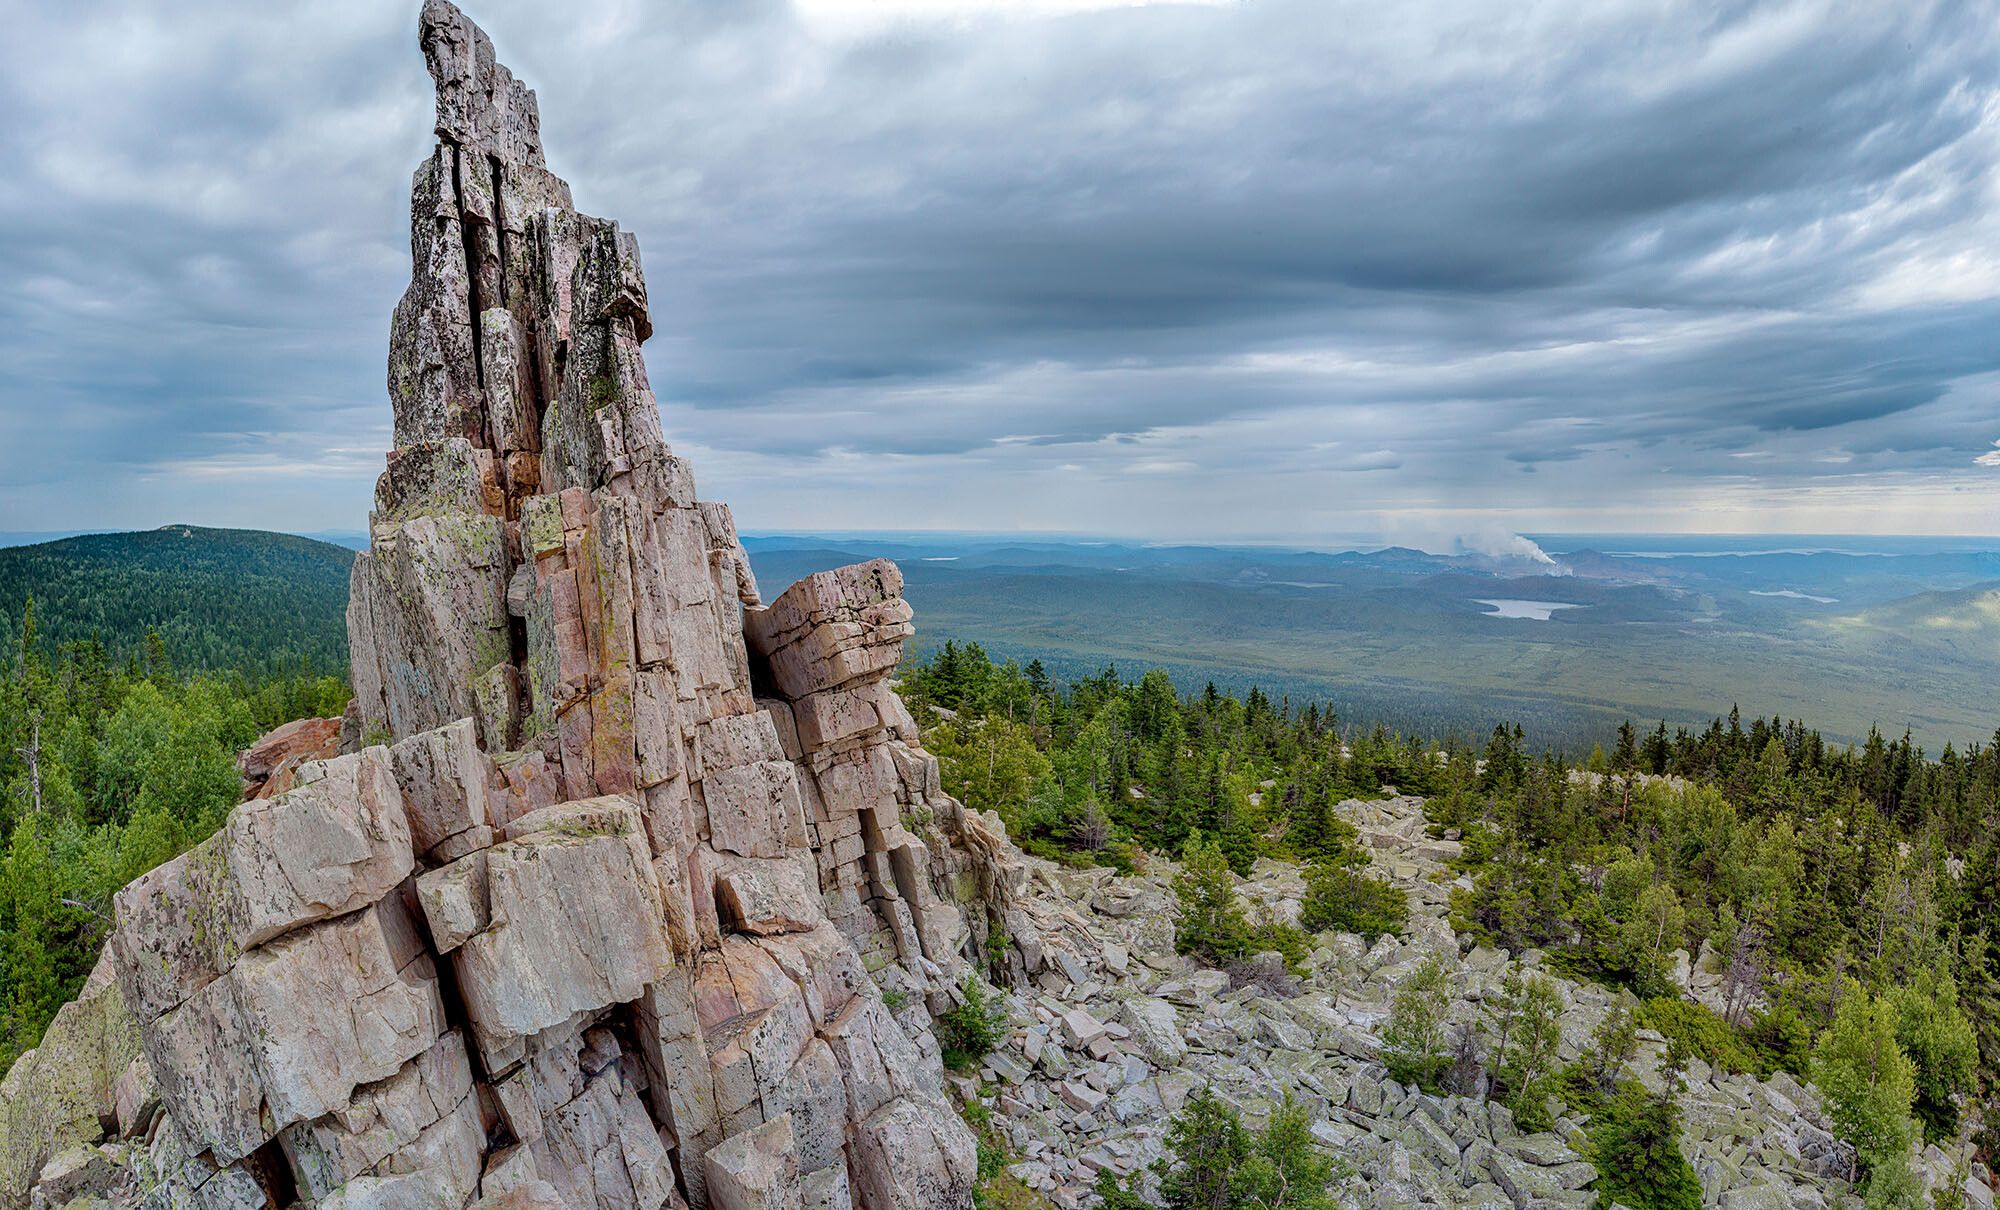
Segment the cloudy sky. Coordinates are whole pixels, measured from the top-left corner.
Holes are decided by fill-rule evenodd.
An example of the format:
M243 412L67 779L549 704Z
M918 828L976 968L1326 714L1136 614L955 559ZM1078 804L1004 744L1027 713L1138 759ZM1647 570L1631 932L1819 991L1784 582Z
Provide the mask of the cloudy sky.
M472 0L501 57L540 93L549 159L588 211L619 218L644 247L657 333L646 349L671 440L748 529L1046 530L1166 538L1275 538L1377 532L1403 540L1497 529L2000 533L2000 23L1987 3L1764 3L1249 0L1201 5L1019 0L1000 10L949 0L609 0L578 5ZM390 430L383 371L388 314L408 275L408 176L429 145L431 91L415 43L416 0L306 4L263 0L0 0L0 530L204 524L360 529Z

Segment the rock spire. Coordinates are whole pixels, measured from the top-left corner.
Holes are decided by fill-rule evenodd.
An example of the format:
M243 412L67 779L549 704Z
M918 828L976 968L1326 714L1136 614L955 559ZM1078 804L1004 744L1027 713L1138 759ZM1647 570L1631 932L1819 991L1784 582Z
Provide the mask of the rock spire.
M156 1204L228 1207L575 1207L918 1210L970 1205L974 1140L946 1099L927 1012L946 1010L1023 874L999 834L939 790L938 771L888 680L912 625L896 567L883 560L814 575L763 604L727 505L699 500L691 468L667 445L640 349L652 330L637 242L614 222L576 212L568 186L545 167L535 95L498 62L486 35L448 0L426 0L419 42L437 89L436 145L412 185L412 279L391 321L388 381L396 437L371 513L371 549L355 562L348 615L355 694L337 755L287 768L287 789L239 807L216 835L121 892L109 962L89 990L130 1015L142 1056L105 1079L119 1136L141 1141Z

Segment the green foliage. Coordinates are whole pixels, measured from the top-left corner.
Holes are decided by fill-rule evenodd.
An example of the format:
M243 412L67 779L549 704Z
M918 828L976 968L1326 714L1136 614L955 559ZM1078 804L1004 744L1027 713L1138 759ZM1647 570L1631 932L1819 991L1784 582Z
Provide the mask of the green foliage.
M1168 1125L1166 1136L1167 1155L1153 1165L1160 1184L1162 1210L1333 1210L1329 1186L1346 1173L1337 1160L1320 1149L1310 1134L1310 1113L1288 1095L1262 1130L1248 1130L1237 1112L1206 1088L1196 1091ZM1145 1201L1107 1172L1097 1182L1096 1192L1106 1210L1152 1210Z
M1005 1038L1007 1017L1003 999L991 990L976 976L968 975L961 986L962 1001L940 1016L936 1023L936 1031L946 1065L960 1071L972 1069Z
M961 716L925 735L927 745L949 774L943 779L943 788L973 809L1000 811L1004 820L1015 814L1017 806L1029 800L1031 790L1048 772L1048 762L1036 748L1026 726L1003 718Z
M1973 1026L1960 1009L1955 984L1949 975L1931 968L1913 973L1910 981L1889 991L1888 1000L1896 1015L1896 1042L1913 1063L1916 1092L1913 1108L1928 1140L1935 1142L1953 1138L1959 1117L1958 1098L1975 1090L1978 1064L1978 1048Z
M1672 1098L1649 1094L1637 1084L1626 1082L1600 1101L1589 1127L1592 1161L1598 1172L1596 1187L1601 1204L1621 1203L1635 1210L1698 1210L1703 1205L1700 1182L1679 1147L1679 1113Z
M1336 1173L1336 1161L1318 1146L1311 1133L1311 1114L1287 1092L1282 1104L1274 1110L1267 1125L1252 1138L1249 1157L1231 1179L1232 1204L1252 1210L1333 1210L1334 1203L1328 1191Z
M115 661L98 641L71 642L47 655L41 636L61 628L46 609L24 606L15 633L26 640L0 656L0 1070L37 1041L56 1008L75 994L97 958L111 921L111 897L123 884L210 834L237 801L241 790L235 752L300 708L336 714L347 701L344 685L310 672L259 682L237 674L178 675L163 642L153 642L148 657Z
M1254 954L1275 953L1282 959L1285 969L1295 975L1303 975L1306 971L1306 963L1311 951L1310 938L1302 930L1271 918L1267 910L1261 910L1259 918L1251 927L1249 950Z
M961 1114L973 1132L976 1146L977 1182L973 1191L973 1210L1047 1210L1048 1202L1005 1170L1013 1157L1005 1136L998 1127L991 1109L984 1101L971 1101L962 1105Z
M1781 1069L1805 1079L1809 1074L1813 1030L1805 1015L1795 1005L1781 1002L1767 1008L1753 1011L1749 1024L1742 1030L1742 1039L1755 1058L1757 1071L1763 1076Z
M1926 1194L1926 1184L1914 1169L1907 1149L1883 1157L1869 1174L1864 1190L1864 1202L1868 1210L1934 1210Z
M68 643L99 641L114 663L132 656L147 663L147 636L157 636L163 656L179 669L245 672L263 679L292 672L303 659L316 669L340 672L347 663L345 609L353 551L309 539L259 531L170 526L139 533L88 535L38 545L0 549L0 645L18 650L26 601L31 594L39 605L38 641L46 657Z
M1442 954L1434 953L1423 960L1397 987L1391 1002L1390 1016L1382 1032L1382 1060L1393 1078L1434 1093L1440 1090L1439 1080L1452 1062L1446 1036L1446 1021L1451 999L1452 964Z
M1832 1024L1815 1047L1812 1074L1837 1135L1854 1147L1862 1164L1871 1170L1893 1163L1907 1151L1913 1136L1911 1108L1916 1095L1916 1068L1897 1042L1897 1010L1888 1000L1872 996L1851 978L1847 983Z
M1589 1050L1584 1057L1590 1088L1608 1095L1616 1090L1625 1068L1638 1051L1637 1018L1628 997L1619 997L1593 1031Z
M1499 1014L1500 1043L1496 1057L1496 1073L1506 1103L1523 1131L1549 1130L1554 1124L1546 1106L1552 1080L1564 1006L1558 984L1544 976L1508 976L1504 982Z
M1128 1189L1125 1182L1107 1169L1099 1172L1092 1191L1098 1198L1098 1210L1156 1210L1153 1206L1137 1193Z
M1195 832L1216 856L1196 869L1180 944L1221 966L1292 941L1245 923L1214 874L1244 868L1258 854L1309 862L1305 927L1394 932L1399 914L1393 889L1365 877L1366 858L1337 804L1393 786L1425 795L1430 835L1462 843L1455 865L1471 885L1450 895L1455 927L1503 948L1545 950L1553 969L1629 991L1642 1002L1639 1022L1724 1070L1808 1074L1813 1039L1830 1024L1841 975L1858 976L1873 995L1947 976L1956 994L1899 1005L1903 1047L1922 1069L1914 1110L1932 1136L1948 1130L1967 1086L1966 1028L1977 1053L1970 1084L1992 1086L2000 1065L2000 741L1928 755L1905 735L1842 748L1801 723L1728 715L1701 729L1606 729L1602 773L1586 777L1515 724L1496 725L1478 748L1345 725L1324 703L1275 701L1261 693L1183 692L1159 669L1129 681L1110 668L1059 686L1044 666L996 662L975 645L951 645L905 670L912 707L940 751L946 783L993 805L1025 848L1060 861L1139 868L1151 853L1181 853ZM1684 1002L1672 976L1685 950L1723 980L1721 1013Z
M1189 838L1173 886L1177 904L1176 951L1197 956L1214 965L1247 956L1251 951L1252 926L1237 903L1230 868L1219 847L1197 832Z
M985 965L990 978L998 983L1005 968L1007 954L1013 942L1006 929L996 921L989 922L983 949Z
M1306 873L1307 892L1301 908L1301 927L1310 934L1331 929L1358 934L1370 939L1385 934L1401 936L1408 923L1408 896L1386 881L1363 874L1349 865L1322 859L1311 866Z
M1251 1138L1237 1112L1206 1088L1196 1091L1169 1124L1165 1141L1172 1158L1160 1160L1157 1168L1165 1210L1221 1210L1235 1205L1231 1180L1250 1155Z
M1678 894L1670 884L1655 881L1648 884L1636 895L1629 909L1623 913L1617 936L1617 960L1631 983L1644 992L1664 989L1669 954L1682 946L1685 938L1685 913Z
M1757 1058L1725 1021L1703 1005L1672 996L1662 996L1645 1001L1638 1010L1638 1023L1680 1043L1688 1054L1727 1072L1744 1072L1757 1070Z

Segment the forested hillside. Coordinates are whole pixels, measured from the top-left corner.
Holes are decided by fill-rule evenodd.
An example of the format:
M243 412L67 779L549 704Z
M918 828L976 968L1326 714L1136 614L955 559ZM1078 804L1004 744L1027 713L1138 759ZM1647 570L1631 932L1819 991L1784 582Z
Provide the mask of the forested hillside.
M152 531L87 535L31 546L0 549L0 648L17 649L28 598L36 602L38 641L46 654L67 643L96 639L114 661L143 651L148 634L155 632L176 665L188 669L290 672L304 659L315 669L340 673L346 665L345 604L354 551L310 539L259 531L170 526Z
M1733 1070L1786 1069L1815 1080L1883 1193L1908 1184L1896 1168L1911 1137L1947 1138L1979 1127L1978 1098L2000 1067L2000 740L1930 755L1904 737L1836 747L1799 721L1718 719L1702 730L1624 727L1610 754L1598 748L1581 762L1527 750L1517 726L1497 726L1483 747L1416 740L1382 729L1352 729L1322 705L1216 692L1182 697L1158 670L1130 682L1113 670L1063 686L1039 665L996 664L976 645L949 644L906 671L902 686L944 771L945 788L975 807L997 811L1023 848L1072 864L1144 865L1150 852L1227 861L1240 875L1262 854L1313 863L1307 925L1368 932L1394 927L1399 910L1353 873L1352 836L1333 804L1393 788L1426 797L1432 834L1464 842L1453 912L1458 929L1516 951L1542 949L1562 972L1632 991L1642 1002L1637 1020L1708 1063ZM1673 968L1679 950L1691 952L1718 984L1713 1007L1681 997ZM1268 933L1206 946L1218 958L1251 946L1284 948L1281 934Z
M94 961L110 923L111 895L126 882L209 834L240 796L235 754L264 731L292 718L340 713L348 696L344 675L311 672L185 671L175 655L174 639L139 631L137 645L121 655L96 638L46 641L47 632L75 635L88 629L37 604L8 619L10 637L0 656L0 940L0 1070L36 1041L56 1009L76 992ZM165 634L200 636L209 656L235 651L253 671L272 663L256 656L256 635L232 628L263 617L274 631L281 618L275 593L259 609L218 608L210 619L164 628ZM158 570L140 580L168 584L172 592L223 591L218 563L196 554L185 584ZM106 568L67 577L56 599L82 600L93 583L115 592L119 573ZM154 618L133 594L93 618Z

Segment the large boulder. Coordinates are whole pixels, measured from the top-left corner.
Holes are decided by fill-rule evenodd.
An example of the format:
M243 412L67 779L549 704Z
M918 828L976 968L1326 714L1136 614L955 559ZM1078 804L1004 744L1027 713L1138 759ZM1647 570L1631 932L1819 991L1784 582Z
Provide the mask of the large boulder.
M78 998L60 1009L45 1031L38 1046L19 1057L0 1083L0 1206L23 1205L44 1166L58 1154L101 1139L106 1118L115 1118L117 1085L140 1055L140 1032L124 1004L107 950L99 959Z
M306 718L283 724L267 733L237 756L237 766L243 781L243 798L248 799L266 798L291 789L298 767L308 761L329 759L339 754L343 720L336 718Z

